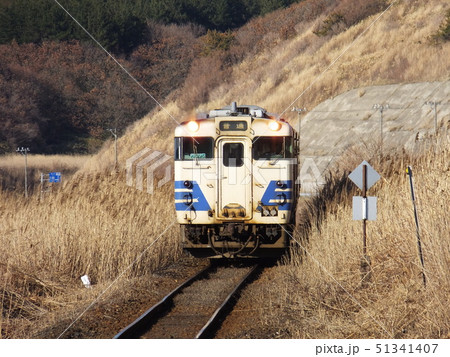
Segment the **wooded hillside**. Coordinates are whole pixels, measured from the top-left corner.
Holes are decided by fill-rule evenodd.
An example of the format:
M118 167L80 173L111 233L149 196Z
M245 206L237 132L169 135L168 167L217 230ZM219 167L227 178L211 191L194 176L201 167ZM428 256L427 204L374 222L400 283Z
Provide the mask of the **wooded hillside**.
M144 0L122 1L66 0L61 2L100 43L113 54L146 91L160 102L167 102L174 98L186 113L208 101L213 90L226 83L235 65L264 51L269 52L280 43L296 36L300 28L315 23L313 31L314 41L319 44L339 34L367 17L384 9L387 4L386 0L378 0L368 3L362 0L320 1L303 0L286 10L279 10L255 18L238 27L250 18L290 4L293 0L248 0L239 2L239 7L234 1L174 0L168 1ZM21 0L13 1L1 0L0 5L0 92L0 154L11 152L18 146L29 146L34 153L95 153L104 140L111 137L107 128L117 128L120 136L129 125L142 117L156 106L155 101L109 58L55 2L44 0L29 1ZM440 46L441 41L449 41L450 11L436 33L428 40L430 46ZM286 80L281 70L272 74L279 81Z
M92 0L60 0L59 3L93 35L103 46L109 50L128 53L137 46L145 42L146 23L148 19L167 24L172 23L178 24L193 23L203 26L207 29L213 29L223 31L241 26L251 18L291 4L295 0L247 0L241 1L221 0L217 1L197 0L106 0L102 1ZM90 39L83 31L62 9L56 1L40 0L17 0L13 2L3 1L3 8L0 12L1 19L0 32L0 43L7 43L14 39L19 43L39 42L43 40L85 40Z
M109 135L106 129L116 127L121 134L129 124L139 119L156 105L102 50L64 10L55 1L41 0L30 1L24 0L11 1L1 0L0 5L0 118L0 154L10 152L18 146L30 146L35 153L78 153L95 152ZM181 85L188 74L194 57L207 57L216 49L227 50L233 38L231 32L221 32L241 25L253 17L290 4L293 0L249 0L238 2L231 1L177 0L164 1L148 0L116 1L76 0L65 0L58 2L106 49L111 52L141 85L157 100L162 101L175 89Z

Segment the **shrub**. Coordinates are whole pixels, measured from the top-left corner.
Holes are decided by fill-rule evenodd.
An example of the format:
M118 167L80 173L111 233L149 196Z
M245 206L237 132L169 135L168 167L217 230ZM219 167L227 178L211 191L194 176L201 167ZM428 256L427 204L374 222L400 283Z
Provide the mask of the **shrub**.
M450 9L446 12L446 16L443 21L439 28L439 29L432 37L432 39L435 43L440 42L445 42L450 40Z
M214 30L208 30L207 34L202 38L203 47L201 53L202 55L207 56L216 51L225 51L229 50L234 40L234 35L231 31L221 32Z
M342 0L318 27L314 32L317 36L335 35L356 24L368 17L383 10L387 7L385 0L377 0L368 2L363 0Z
M345 26L343 26L344 24L344 16L339 13L333 12L323 21L323 24L316 30L312 32L318 36L326 36L330 34L336 34L343 30Z

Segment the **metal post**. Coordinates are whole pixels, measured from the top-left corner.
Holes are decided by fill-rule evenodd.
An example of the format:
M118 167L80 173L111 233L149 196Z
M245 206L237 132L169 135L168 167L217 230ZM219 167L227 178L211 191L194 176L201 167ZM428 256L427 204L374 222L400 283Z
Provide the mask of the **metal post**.
M363 165L362 176L362 187L363 205L366 205L367 195L367 165ZM367 206L365 209L363 208L364 213L363 220L363 257L365 258L367 254L367 240L366 229L367 213Z
M437 138L437 131L438 133L437 124L437 105L441 104L441 102L433 101L429 101L425 102L426 105L430 105L433 109L434 107L434 125L435 135Z
M117 170L118 166L118 152L117 143L117 139L116 128L115 130L114 136L115 140L115 167Z
M28 195L28 191L27 176L28 176L27 173L27 153L26 151L24 155L25 157L25 196L27 199Z
M301 187L300 175L301 167L301 114L302 112L306 112L308 110L305 108L298 108L294 107L290 110L292 111L296 111L298 114L298 159L297 157L298 163L298 168L296 173L297 177L298 184L296 184L296 195L298 196L300 195Z
M372 108L380 111L380 155L382 158L383 152L383 111L389 109L389 104L384 105L376 104Z
M362 278L362 284L364 287L371 278L371 269L370 264L371 266L370 258L367 254L367 221L368 215L367 208L368 210L367 203L367 165L362 165L362 189L363 211L363 220L362 218L363 226L363 256L361 260L360 267Z
M381 157L383 154L383 111L381 108L380 113L380 147Z
M438 103L434 102L434 122L435 136L437 136L437 110L436 106L437 108L437 104Z
M106 129L111 132L111 133L114 137L115 143L115 169L119 168L118 167L118 156L117 139L117 128L113 128L115 129Z
M25 159L25 176L24 180L25 192L25 197L28 198L28 193L27 174L27 153L31 150L28 148L20 147L20 148L18 147L16 151L17 152L23 155Z
M420 233L419 228L419 224L415 198L413 182L412 173L412 169L409 165L406 171L409 177L411 192L411 196L413 204L415 221L416 227L416 233L419 256L419 257L422 267L422 273L423 283L426 288L426 278L424 268L424 262L422 248Z
M300 160L301 142L301 114L302 112L306 112L308 110L305 108L300 108L294 107L290 110L292 111L296 111L298 114L298 134L299 140L298 157L299 163L300 165Z
M40 173L40 200L42 200L43 196L43 191L44 187L43 189L44 179L44 174L42 173Z

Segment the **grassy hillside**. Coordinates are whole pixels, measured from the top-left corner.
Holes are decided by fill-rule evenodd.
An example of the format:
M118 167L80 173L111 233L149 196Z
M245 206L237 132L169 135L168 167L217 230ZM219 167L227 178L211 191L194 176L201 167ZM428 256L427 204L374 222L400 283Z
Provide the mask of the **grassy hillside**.
M303 19L298 23L294 20L315 3L308 0L293 6L287 11L279 11L251 22L235 34L241 44L248 43L249 55L228 71L221 71L221 62L208 57L203 66L197 65L197 72L187 78L185 86L177 92L173 100L164 103L164 111L159 108L134 125L119 142L121 161L124 165L126 159L145 146L171 154L173 144L167 139L176 125L197 110L206 110L223 106L232 102L257 104L274 113L284 113L283 117L295 122L297 113L289 112L292 106L312 108L322 101L351 89L364 86L408 82L437 81L449 79L450 63L446 58L450 58L450 42L435 43L431 40L445 20L449 5L437 0L425 4L419 1L398 1L380 17L378 13L335 35L317 36L314 32L329 17L327 13ZM111 146L97 156L90 166L94 169L111 166ZM286 24L290 21L291 35L286 39L280 37L278 24ZM275 24L272 31L264 27L270 22ZM349 9L353 2L345 1ZM333 8L325 8L331 13ZM207 92L206 96L202 95L203 90ZM194 108L189 103L196 103ZM256 39L252 44L250 38Z
M114 146L111 141L94 157L59 191L40 200L38 195L26 200L18 194L0 191L0 273L1 277L0 332L2 337L29 337L29 329L51 312L61 312L80 303L71 298L80 286L79 276L88 273L94 283L104 286L119 278L142 276L180 256L178 230L173 217L172 186L166 185L149 195L126 185L125 161L145 147L171 154L173 127L197 110L219 107L235 100L241 103L260 105L293 121L295 117L290 111L292 105L313 107L325 99L359 86L403 82L448 80L450 65L450 47L448 42L436 43L430 40L444 22L448 5L438 1L398 1L372 25L381 12L374 14L359 22L340 20L325 34L317 35L333 18L332 14L361 5L361 1L319 2L305 0L284 11L278 11L253 21L233 34L239 48L249 49L234 65L223 67L223 55L233 63L232 52L215 51L212 55L199 59L183 86L163 102L164 109L159 108L129 128L119 141L119 169L114 171ZM305 253L301 251L283 266L275 268L274 278L261 289L261 301L279 301L276 309L284 319L269 315L260 316L262 323L278 328L287 322L289 327L284 337L445 337L449 330L448 307L443 303L449 292L449 282L443 271L449 262L446 213L440 197L448 197L449 138L443 137L440 144L416 157L386 158L372 165L383 174L383 181L378 187L380 219L369 228L369 252L372 259L373 275L368 288L361 289L359 271L360 245L360 225L350 221L349 193L345 186L324 192L336 192L331 196L321 196L322 222L301 221L307 226L312 225ZM404 173L405 163L416 168L424 241L428 288L422 289L415 249L411 215L406 209L409 199ZM353 153L344 162L347 169L361 158ZM295 318L292 311L307 317L305 321ZM323 12L318 11L317 4L323 4ZM375 323L372 316L381 316ZM289 295L283 292L300 291Z

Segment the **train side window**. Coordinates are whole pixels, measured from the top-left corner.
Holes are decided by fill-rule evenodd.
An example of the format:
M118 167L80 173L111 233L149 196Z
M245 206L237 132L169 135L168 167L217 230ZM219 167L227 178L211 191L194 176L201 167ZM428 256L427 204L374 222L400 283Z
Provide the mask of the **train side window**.
M256 137L253 141L253 159L257 160L262 159L270 159L283 158L284 156L283 141L283 137L275 137Z
M206 159L210 159L214 157L214 139L211 137L175 137L175 160L189 160Z
M253 160L266 159L293 158L293 141L291 137L276 137L272 136L270 137L255 137L253 141Z
M244 147L242 143L225 143L223 146L223 165L226 167L239 167L243 166L243 161Z
M181 139L183 139L179 137L175 137L174 150L174 154L175 160L181 160L182 156L182 150Z
M284 137L284 143L285 149L284 154L285 152L285 158L292 158L295 156L294 153L294 141L293 137Z

